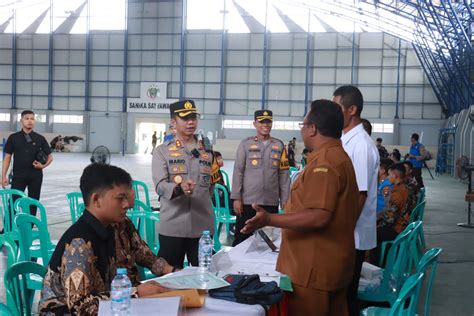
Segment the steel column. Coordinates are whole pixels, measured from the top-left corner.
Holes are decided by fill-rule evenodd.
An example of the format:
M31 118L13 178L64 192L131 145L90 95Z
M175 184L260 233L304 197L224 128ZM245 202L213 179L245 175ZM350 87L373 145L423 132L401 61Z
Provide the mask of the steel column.
M128 1L125 1L125 24L126 22L124 33L123 65L123 84L122 103L122 112L127 112L127 97L128 69Z
M187 0L182 0L182 6L181 25L180 46L180 67L179 94L179 98L182 99L184 98L184 74L185 54L185 44L186 24L186 20L187 14L186 10L187 6Z
M13 15L12 21L13 25L12 40L12 76L11 97L11 109L17 109L16 99L17 71L17 44L16 23L16 10L14 9L12 13ZM16 121L16 117L14 121L15 123Z
M90 96L89 98L90 92L90 66L91 48L90 25L90 2L93 0L87 0L87 6L86 29L86 53L85 67L84 98L84 107L85 111L90 111Z
M225 110L224 107L224 90L225 86L224 82L225 76L225 66L226 46L227 48L226 41L227 37L226 26L226 0L223 0L223 18L222 25L223 25L221 37L221 56L220 75L219 108L219 114L223 115Z
M400 73L401 53L401 40L399 37L398 43L398 47L397 66L397 76L396 95L396 103L395 116L394 118L398 119L399 117L399 104L400 84Z
M48 110L52 110L53 108L53 69L54 65L53 65L54 43L54 38L53 30L54 32L53 21L54 12L53 7L53 0L50 0L50 29L49 40L48 63Z
M268 16L268 0L266 0L265 20L264 31L263 53L262 70L262 88L261 105L261 109L265 109L267 81L269 79L267 78L268 74L267 72L268 64L267 66L268 42L267 22Z
M310 77L312 69L311 65L312 65L313 54L312 53L313 34L311 32L311 9L308 9L308 23L307 30L306 51L306 55L305 78L305 84L304 107L304 115L306 115L308 111L309 101L310 89L312 89L312 85L310 86Z

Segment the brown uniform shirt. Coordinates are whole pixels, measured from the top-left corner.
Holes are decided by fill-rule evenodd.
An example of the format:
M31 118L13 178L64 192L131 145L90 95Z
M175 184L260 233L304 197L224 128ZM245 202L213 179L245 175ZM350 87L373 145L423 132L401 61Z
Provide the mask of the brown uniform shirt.
M352 278L355 259L354 229L359 216L358 203L359 192L352 163L349 157L344 150L340 140L334 140L325 144L320 148L308 155L308 163L303 172L297 179L291 189L289 200L285 208L285 213L295 213L303 210L322 209L332 213L332 218L328 226L320 230L309 232L299 232L292 230L284 229L279 257L277 263L277 270L290 276L293 283L299 286L326 291L334 291L345 288Z

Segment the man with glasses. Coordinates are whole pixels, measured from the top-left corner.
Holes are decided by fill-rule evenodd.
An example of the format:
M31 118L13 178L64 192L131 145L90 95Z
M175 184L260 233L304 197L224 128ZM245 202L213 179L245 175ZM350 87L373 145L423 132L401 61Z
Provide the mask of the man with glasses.
M35 113L30 110L26 110L21 113L21 118L20 122L22 126L21 131L11 134L6 142L4 150L5 154L2 171L2 188L8 187L8 179L7 174L10 164L12 155L14 159L13 164L13 176L11 186L12 189L23 191L28 187L28 196L37 200L40 200L40 195L43 177L43 169L50 165L53 160L49 144L43 136L33 131L35 124ZM36 215L36 207L32 207L30 211L32 215Z
M213 184L219 181L219 167L214 153L208 139L194 134L198 125L198 114L193 100L181 100L170 105L171 123L176 129L176 134L174 138L163 143L154 150L152 164L152 174L156 192L160 197L160 213L159 238L160 246L159 255L172 265L182 269L185 255L192 266L198 266L198 243L203 231L207 230L214 234L214 218L211 197L213 190Z
M353 274L355 251L353 233L360 212L357 206L358 190L353 166L350 159L344 150L340 139L344 121L342 112L336 103L326 100L312 101L311 108L301 125L301 136L305 146L310 152L307 157L308 163L293 185L284 214L270 214L258 205L253 205L257 215L246 222L243 232L248 233L266 226L282 228L282 240L276 268L279 272L286 274L291 278L294 291L288 295L288 315L332 315L343 316L347 314L346 292Z
M234 211L237 216L235 234L234 247L249 237L252 234L244 234L240 231L244 226L246 221L256 215L255 211L252 207L252 203L262 206L266 211L272 213L278 213L279 205L283 206L286 202L288 198L290 186L289 169L289 164L286 151L284 147L284 143L280 140L270 136L273 118L271 110L259 110L254 113L254 126L256 129L257 135L243 140L238 147L234 166L231 197L233 200Z

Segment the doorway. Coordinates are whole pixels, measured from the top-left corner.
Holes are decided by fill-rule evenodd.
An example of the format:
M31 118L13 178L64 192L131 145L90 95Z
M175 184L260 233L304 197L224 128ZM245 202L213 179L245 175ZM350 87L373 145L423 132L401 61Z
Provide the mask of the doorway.
M152 141L153 135L156 131L157 141L156 146L160 145L163 142L164 134L166 130L166 124L162 123L140 122L138 125L136 134L138 146L138 154L152 154L153 147L152 146Z

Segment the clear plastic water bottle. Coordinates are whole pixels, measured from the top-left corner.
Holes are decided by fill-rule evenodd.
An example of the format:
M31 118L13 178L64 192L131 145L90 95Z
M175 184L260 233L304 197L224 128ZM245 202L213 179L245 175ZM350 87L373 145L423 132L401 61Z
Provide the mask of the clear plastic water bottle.
M117 273L111 284L111 314L114 316L122 316L129 315L130 311L131 289L132 288L131 283L127 275L127 269L123 268L118 268Z
M199 269L200 273L209 272L211 264L213 245L213 241L210 235L210 231L206 230L204 230L202 235L199 241Z

